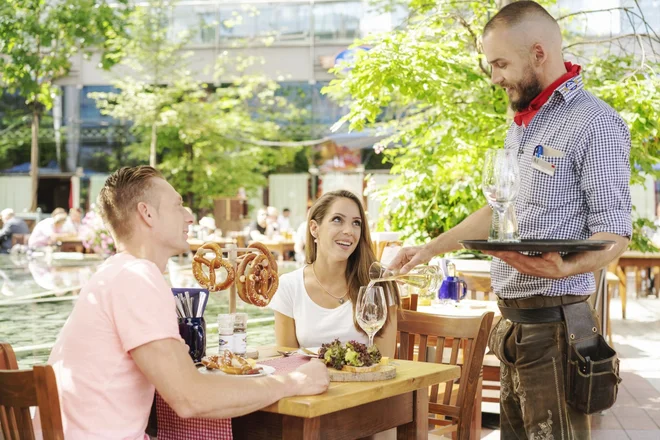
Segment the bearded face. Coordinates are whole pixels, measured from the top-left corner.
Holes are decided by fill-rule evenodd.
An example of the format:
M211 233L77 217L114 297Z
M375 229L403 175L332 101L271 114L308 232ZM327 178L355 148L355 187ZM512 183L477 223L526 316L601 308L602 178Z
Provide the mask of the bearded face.
M523 77L518 81L506 80L500 84L506 91L509 98L510 106L515 112L522 111L529 107L531 101L539 95L543 90L537 76L533 71L530 66L527 66L524 71Z

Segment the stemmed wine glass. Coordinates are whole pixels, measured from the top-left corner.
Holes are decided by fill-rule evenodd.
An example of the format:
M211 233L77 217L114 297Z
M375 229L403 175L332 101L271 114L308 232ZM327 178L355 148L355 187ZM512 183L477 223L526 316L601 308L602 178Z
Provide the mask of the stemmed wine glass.
M382 286L376 286L370 285L360 287L356 305L356 320L358 324L367 334L369 338L369 347L373 346L373 340L375 335L383 326L387 317L388 307Z
M514 202L518 194L520 186L520 180L517 154L516 150L494 149L487 151L485 161L482 178L482 189L486 198L493 209L493 216L488 241L501 242L520 242L517 222L514 209Z

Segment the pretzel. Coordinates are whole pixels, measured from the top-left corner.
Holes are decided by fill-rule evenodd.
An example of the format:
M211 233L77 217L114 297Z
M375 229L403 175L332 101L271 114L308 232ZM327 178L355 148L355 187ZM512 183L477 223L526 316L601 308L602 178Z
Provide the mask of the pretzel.
M220 370L227 374L237 375L256 374L261 372L261 368L254 369L245 359L232 353L228 350L224 350L221 354L203 357L201 362L208 370L216 369Z
M262 307L267 306L277 290L279 283L277 263L272 255L264 245L260 243L253 243L248 247L260 251L262 254L247 254L242 257L238 270L238 276L237 289L240 298L247 303Z
M257 255L253 253L249 253L242 256L238 268L238 279L236 284L237 288L237 292L240 298L245 302L249 304L252 304L247 295L246 294L246 280L245 273L248 263L256 258Z
M278 268L277 261L271 253L266 246L259 242L253 242L247 247L250 248L257 249L263 253L267 257L268 261L268 265L271 269L271 272L278 273Z
M263 307L267 306L270 300L267 296L261 294L261 285L268 282L268 278L262 278L261 273L263 269L262 264L267 263L267 257L261 254L254 258L251 265L248 265L247 270L245 273L246 281L246 294L250 302L251 303L259 307Z
M197 251L193 259L192 267L194 276L200 285L211 292L215 292L223 290L227 288L233 283L235 276L235 271L232 264L222 258L222 250L218 243L204 243ZM223 267L227 273L226 279L222 282L216 282L216 275L215 270ZM215 257L211 260L206 259L205 255L208 250L215 252ZM202 264L210 268L208 278L202 268Z

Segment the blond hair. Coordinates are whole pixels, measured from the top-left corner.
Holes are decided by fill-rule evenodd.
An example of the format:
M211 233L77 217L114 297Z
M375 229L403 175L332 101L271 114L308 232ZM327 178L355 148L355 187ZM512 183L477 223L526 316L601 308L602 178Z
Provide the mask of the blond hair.
M98 204L101 216L106 226L110 231L117 242L131 237L133 227L131 217L140 201L145 201L145 197L152 185L152 178L163 178L162 174L154 168L149 166L139 166L135 167L123 167L109 176L98 196Z

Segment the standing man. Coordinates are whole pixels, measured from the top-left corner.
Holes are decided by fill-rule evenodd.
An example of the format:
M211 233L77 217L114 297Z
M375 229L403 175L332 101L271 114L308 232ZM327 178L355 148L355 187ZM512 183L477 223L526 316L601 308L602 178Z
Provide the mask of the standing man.
M278 217L278 222L280 231L283 232L288 232L293 231L293 229L290 222L290 210L289 208L285 208L282 210L282 214Z
M616 243L611 250L563 255L554 252L532 257L515 252L493 252L492 285L504 317L493 331L489 345L501 361L501 429L503 439L547 438L562 439L590 439L590 417L567 406L565 380L567 343L560 306L585 301L596 289L593 272L605 266L624 251L632 233L630 191L630 137L628 127L614 110L584 89L579 66L563 62L561 31L555 20L536 2L520 1L505 6L484 26L483 50L492 69L492 82L506 89L515 118L507 133L505 148L518 152L521 188L515 207L521 239L577 239L610 240ZM487 239L492 210L486 205L460 224L423 246L402 249L390 266L405 272L437 255L459 249L458 239Z
M13 234L29 234L29 228L23 219L15 217L14 211L10 208L5 208L0 214L4 226L0 230L0 253L9 253L12 247L12 238Z

